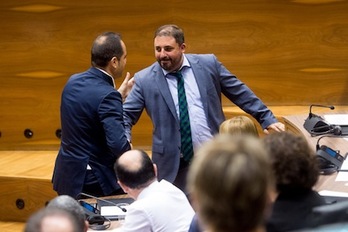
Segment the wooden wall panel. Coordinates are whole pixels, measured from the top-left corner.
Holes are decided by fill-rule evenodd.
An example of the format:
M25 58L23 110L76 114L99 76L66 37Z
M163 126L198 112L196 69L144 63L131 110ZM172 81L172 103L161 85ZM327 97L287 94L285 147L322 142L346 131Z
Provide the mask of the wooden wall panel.
M0 176L0 183L2 187L0 191L0 201L1 205L0 214L0 221L18 221L25 222L33 213L42 208L52 199L58 195L53 191L52 184L49 180L31 178L9 177Z
M307 105L314 103L341 105L348 105L347 89L348 85L348 16L348 1L342 0L239 0L195 1L173 0L162 1L148 0L116 1L112 0L92 1L71 0L49 1L22 0L20 1L2 1L0 8L0 47L1 51L0 56L0 149L57 149L60 143L54 132L60 128L59 115L60 96L62 88L71 74L89 69L91 43L98 34L105 31L117 31L122 34L128 50L128 60L126 71L133 73L154 62L153 47L153 33L158 26L168 23L176 23L184 29L189 53L215 53L221 62L250 87L268 106L283 105ZM150 140L142 135L151 135L151 126L148 119L145 115L134 129L134 145L147 145ZM27 127L35 133L31 139L26 139L22 133ZM223 99L225 106L233 106L228 100Z

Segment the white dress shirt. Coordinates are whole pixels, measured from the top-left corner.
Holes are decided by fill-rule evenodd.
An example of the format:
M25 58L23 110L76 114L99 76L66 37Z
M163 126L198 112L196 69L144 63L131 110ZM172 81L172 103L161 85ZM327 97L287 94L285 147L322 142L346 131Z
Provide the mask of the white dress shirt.
M194 215L194 211L191 206L184 193L172 184L162 179L160 182L156 181L151 184L140 193L137 200L132 203L127 209L125 220L122 226L118 231L129 232L133 231L142 232L183 232L187 232Z
M197 83L198 78L195 77L190 64L184 54L184 59L183 63L180 69L184 80L184 84L187 101L190 120L191 132L192 139L193 145L195 151L205 142L211 139L213 136L207 122L207 118L205 114L201 97ZM168 73L167 71L162 69L166 78L169 87L176 109L177 114L179 118L179 108L177 88L177 81L176 77L167 75Z

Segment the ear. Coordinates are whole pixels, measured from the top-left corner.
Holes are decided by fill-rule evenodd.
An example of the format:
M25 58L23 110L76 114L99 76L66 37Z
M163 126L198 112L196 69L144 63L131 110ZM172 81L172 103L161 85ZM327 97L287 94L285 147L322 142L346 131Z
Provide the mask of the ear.
M155 173L156 178L157 176L157 165L155 164L153 164L154 171Z
M185 52L186 46L185 42L184 44L183 42L180 46L180 49L183 51L181 52Z
M119 59L118 61L117 57L113 57L110 61L110 64L116 69L119 65Z
M89 228L89 223L86 219L85 222L84 230L82 231L87 232Z
M118 180L117 182L126 194L127 193L130 192L128 190L130 189L120 181Z

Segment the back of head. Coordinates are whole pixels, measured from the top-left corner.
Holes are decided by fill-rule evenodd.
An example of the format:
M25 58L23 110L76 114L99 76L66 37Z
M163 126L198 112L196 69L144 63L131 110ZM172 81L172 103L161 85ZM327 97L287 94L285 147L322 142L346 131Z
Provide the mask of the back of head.
M91 50L91 60L92 66L97 67L106 67L108 63L113 57L117 57L118 60L120 60L124 52L122 47L121 40L121 35L117 33L111 32L106 32L97 37L93 43Z
M119 181L130 188L137 189L143 188L150 184L156 178L156 174L154 168L152 160L146 152L142 150L130 150L121 155L116 162L114 167L116 175Z
M222 134L229 133L227 134L238 135L243 134L252 135L257 137L259 136L256 125L255 124L249 117L245 116L237 116L226 120L220 125L219 132Z
M268 156L261 143L258 139L252 136L233 136L225 134L216 136L213 140L203 145L198 151L190 168L188 179L188 186L192 194L193 200L197 202L197 206L198 214L207 227L214 231L251 231L262 225L264 220L266 207L269 201L269 191L272 181L269 160Z
M75 220L74 216L69 212L61 209L53 208L43 208L32 215L28 220L25 227L24 232L48 232L46 231L53 232L83 232L85 228L80 228Z
M46 207L46 208L51 209L58 209L66 211L70 213L74 216L79 227L84 228L86 225L86 219L84 211L82 207L75 199L70 196L66 195L60 195L49 201L49 202Z
M314 151L309 146L307 141L302 136L298 136L288 132L283 132L279 133L276 133L265 136L264 143L270 155L272 164L272 168L274 172L276 184L278 192L288 192L308 190L312 189L318 179L319 173L318 163Z

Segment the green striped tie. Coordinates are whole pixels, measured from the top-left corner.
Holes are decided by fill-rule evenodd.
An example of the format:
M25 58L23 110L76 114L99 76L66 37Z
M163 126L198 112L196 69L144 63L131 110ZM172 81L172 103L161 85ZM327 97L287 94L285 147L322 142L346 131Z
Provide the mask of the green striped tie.
M187 103L184 85L184 80L182 75L180 71L173 73L177 78L178 102L179 104L180 126L181 140L181 152L185 161L190 162L193 156L193 149L191 133L190 121L189 116Z

